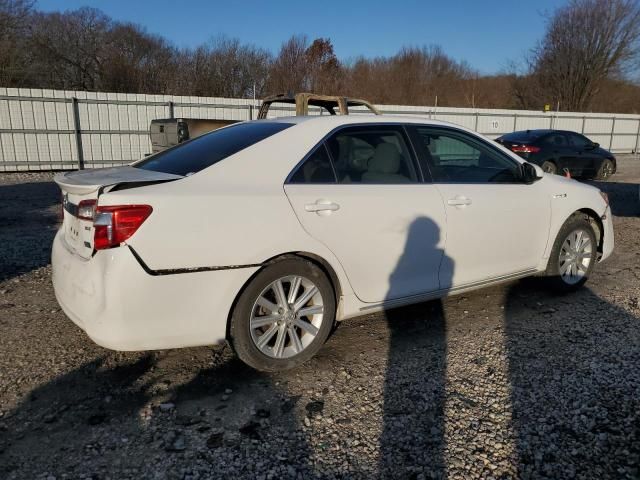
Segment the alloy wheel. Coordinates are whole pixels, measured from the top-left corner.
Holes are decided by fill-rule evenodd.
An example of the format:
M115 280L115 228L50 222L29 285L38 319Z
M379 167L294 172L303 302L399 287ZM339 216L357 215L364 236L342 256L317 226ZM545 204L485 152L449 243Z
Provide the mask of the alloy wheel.
M613 164L609 161L605 161L604 165L602 167L602 178L605 179L610 177L613 173Z
M585 229L578 229L571 232L565 239L560 250L558 264L560 276L566 284L573 285L579 282L588 273L593 257L593 246L591 238Z
M307 348L317 336L323 320L324 304L319 288L309 279L301 276L293 275L280 278L272 282L263 290L255 301L251 311L250 326L252 340L258 349L264 354L272 358L287 358L297 355Z

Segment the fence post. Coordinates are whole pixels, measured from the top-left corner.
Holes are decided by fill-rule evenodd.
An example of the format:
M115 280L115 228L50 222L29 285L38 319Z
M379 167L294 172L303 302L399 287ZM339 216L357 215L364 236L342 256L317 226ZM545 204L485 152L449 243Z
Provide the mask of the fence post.
M82 142L81 129L79 111L78 104L78 100L76 97L72 97L72 110L74 125L74 133L77 151L78 159L78 167L80 170L84 169L84 158Z
M517 126L517 117L518 119L517 113L514 113L513 131L513 132L517 131L516 124Z
M638 154L638 149L640 145L640 117L638 120L638 126L636 138L634 153Z
M585 128L586 116L583 116L582 119L581 134L585 135L584 134Z
M612 120L612 126L611 130L609 146L609 150L611 151L613 143L614 133L616 121L616 117L614 116Z
M479 114L476 110L475 115L475 122L474 131L478 132Z
M553 122L554 124L553 119L554 119L553 115L550 115L550 124L549 128L552 129L553 129Z
M253 112L254 106L251 104L249 104L248 107L248 120L253 120Z
M169 119L174 119L174 103L173 101L169 101L168 103Z

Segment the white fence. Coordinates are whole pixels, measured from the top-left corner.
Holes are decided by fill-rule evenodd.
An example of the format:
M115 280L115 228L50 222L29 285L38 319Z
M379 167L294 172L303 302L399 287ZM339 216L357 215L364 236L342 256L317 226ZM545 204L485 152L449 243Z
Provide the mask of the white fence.
M149 126L152 119L177 117L212 118L246 120L256 118L259 102L243 99L45 90L0 88L0 171L77 169L121 165L141 158L150 151ZM637 152L640 145L640 119L638 115L551 112L511 110L379 105L381 112L403 115L419 115L462 125L493 138L515 130L546 128L571 130L583 133L606 148L619 153ZM290 115L293 108L280 108L272 113L279 116Z

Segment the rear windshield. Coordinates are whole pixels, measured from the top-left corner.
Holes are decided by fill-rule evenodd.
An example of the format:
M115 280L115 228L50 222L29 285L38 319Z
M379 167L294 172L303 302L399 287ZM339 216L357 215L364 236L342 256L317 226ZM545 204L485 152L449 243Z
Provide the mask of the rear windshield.
M208 133L136 163L133 167L154 171L184 176L198 172L224 159L293 125L289 123L273 122L252 122L234 125Z
M519 143L527 143L532 142L536 140L547 132L542 131L518 131L511 133L507 134L501 137L500 139L508 142Z

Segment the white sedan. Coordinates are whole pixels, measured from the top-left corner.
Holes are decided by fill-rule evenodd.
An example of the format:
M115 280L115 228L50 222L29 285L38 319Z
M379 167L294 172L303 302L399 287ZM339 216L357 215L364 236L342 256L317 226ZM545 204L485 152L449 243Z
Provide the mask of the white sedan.
M64 221L54 240L52 256L54 289L62 309L98 344L116 350L145 350L207 345L228 341L242 360L258 369L270 371L291 368L319 351L337 320L445 296L525 276L544 275L556 289L573 290L583 285L597 262L610 256L615 242L607 196L594 187L545 173L497 144L463 127L416 117L321 116L252 121L225 127L125 167L62 173L55 178L63 193Z

